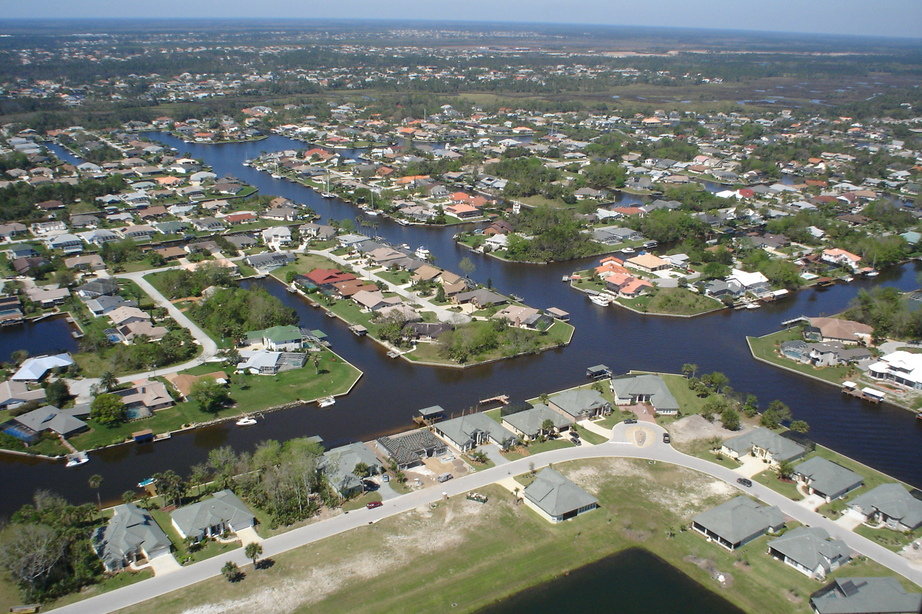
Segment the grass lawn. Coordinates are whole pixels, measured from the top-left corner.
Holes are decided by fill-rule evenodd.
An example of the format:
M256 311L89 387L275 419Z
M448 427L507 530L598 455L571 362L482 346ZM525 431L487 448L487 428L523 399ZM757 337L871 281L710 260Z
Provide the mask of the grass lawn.
M375 273L376 276L391 283L400 286L409 283L411 276L411 272L404 270L400 270L396 271L380 271Z
M777 473L773 470L769 469L761 472L753 476L754 480L795 501L799 501L804 498L798 491L794 483L788 481L784 481L778 478Z
M860 525L853 531L879 544L884 547L894 551L898 551L908 544L922 535L922 529L918 529L909 533L904 533L885 528L872 528L864 525Z
M534 442L525 447L517 447L507 452L503 452L502 455L509 460L517 460L524 457L552 450L564 448L574 447L574 444L565 437L561 437L556 439L550 439L544 442Z
M711 311L715 309L723 308L723 304L715 299L696 293L684 288L663 288L650 295L643 295L634 299L618 298L617 302L636 310L646 313L673 315L695 315Z
M220 576L156 599L156 611L166 614L194 609L221 611L242 604L286 603L286 610L301 612L471 612L501 598L523 590L630 547L643 547L747 612L809 613L808 596L823 585L768 556L764 536L731 553L684 528L694 514L726 500L732 493L705 476L667 465L622 459L566 463L555 466L597 496L602 507L565 523L551 525L526 506L514 503L509 491L493 485L477 490L490 498L483 506L459 496L428 509L409 512L273 557L275 564L267 570L250 571L242 582L230 584ZM890 575L882 566L869 561L855 561L832 573L833 577ZM686 558L705 559L734 580L729 588L721 589L707 573ZM151 603L142 603L124 612L151 612ZM420 570L425 568L426 581L420 581Z
M760 337L747 337L748 342L755 356L773 364L780 366L838 384L849 378L849 368L844 366L838 366L818 368L780 356L777 351L777 347L783 342L802 338L799 328L795 327Z
M606 442L606 438L591 431L590 431L579 425L574 425L573 427L579 434L582 439L593 445L597 445Z
M311 363L300 369L284 372L274 376L261 376L245 374L232 375L228 393L235 404L214 414L201 411L194 402L182 402L173 407L158 411L150 418L123 424L113 428L103 427L89 420L92 430L69 439L73 445L84 450L123 441L134 431L149 428L159 433L175 430L187 425L256 412L299 400L311 401L324 396L340 394L348 390L361 375L360 371L327 350L323 350L320 368L327 371L318 375ZM196 376L222 369L221 365L205 364L185 372Z
M689 388L688 379L681 375L673 374L662 374L661 376L678 403L680 410L683 415L696 414L700 412L708 397L700 397L693 391Z
M553 325L543 332L523 330L530 339L536 339L538 343L537 348L518 351L505 343L505 339L513 329L509 329L499 337L499 347L472 357L466 364L474 364L480 362L514 357L523 353L539 352L565 344L569 342L575 329L572 325L556 320ZM445 364L460 364L455 361L448 359L441 354L441 346L437 343L419 343L415 350L404 355L408 359L414 361L421 361ZM490 321L474 321L471 327L484 328L492 326ZM373 334L370 327L368 333Z
M295 262L278 268L273 270L272 275L285 283L289 272L294 272L300 274L306 274L317 268L340 269L340 266L331 260L322 256L314 254L296 254L297 258Z
M371 491L373 492L365 492L360 495L346 501L342 505L342 509L345 511L351 511L363 508L365 507L367 503L374 501L381 501L382 499L380 493Z
M210 539L203 542L200 548L193 551L189 549L172 524L170 515L166 512L159 510L150 510L151 515L172 542L174 549L173 555L180 564L189 564L207 559L235 549L239 547L239 542L223 543Z
M739 467L740 463L724 455L719 455L712 451L710 443L706 440L699 439L688 443L673 443L674 447L685 454L695 456L731 469L735 469Z

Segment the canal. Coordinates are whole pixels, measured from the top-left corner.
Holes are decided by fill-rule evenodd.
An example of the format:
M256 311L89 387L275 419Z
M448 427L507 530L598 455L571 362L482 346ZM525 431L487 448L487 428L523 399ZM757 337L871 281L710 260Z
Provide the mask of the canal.
M810 436L819 442L914 485L922 485L922 423L908 412L886 405L874 407L841 395L835 388L754 361L743 338L777 331L782 321L801 315L829 315L842 310L860 289L883 283L904 290L914 289L919 268L914 262L883 272L878 278L816 290L806 290L758 310L725 311L693 319L649 317L610 307L598 307L560 281L561 277L591 261L571 262L540 266L503 263L457 246L451 237L459 228L408 228L378 217L373 226L359 229L397 244L429 247L438 265L456 270L459 259L468 255L477 266L471 276L482 283L489 281L501 292L518 294L534 307L559 307L571 313L576 332L568 348L469 369L428 368L390 359L372 340L354 337L340 321L323 317L323 313L272 280L257 281L297 311L304 326L323 329L329 336L335 351L366 373L351 394L324 411L312 406L273 413L254 427L236 428L231 423L200 430L152 445L115 447L92 455L93 462L77 470L64 470L62 465L0 456L0 477L6 478L7 496L0 503L0 515L25 502L35 488L48 488L80 501L92 496L85 479L94 472L103 476L102 494L113 499L151 473L170 468L185 473L191 465L205 459L209 450L222 444L245 450L266 439L284 439L304 435L321 435L330 446L406 429L416 409L439 403L453 413L473 406L479 399L505 393L519 400L584 382L585 367L603 362L619 372L635 369L678 372L684 363L698 363L701 372L724 371L735 390L757 394L762 406L777 398L791 406L796 417L810 422ZM266 151L304 148L303 144L276 135L255 143L219 145L188 144L166 134L148 135L210 164L219 175L231 174L260 189L263 194L280 195L308 205L325 219L357 219L358 209L337 199L324 199L304 186L278 179L240 164Z

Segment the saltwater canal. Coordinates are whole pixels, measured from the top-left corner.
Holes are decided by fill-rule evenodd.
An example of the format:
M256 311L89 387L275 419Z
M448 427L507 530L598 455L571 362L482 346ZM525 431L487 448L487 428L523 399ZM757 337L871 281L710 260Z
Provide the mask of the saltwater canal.
M922 486L922 423L908 412L888 406L872 407L842 396L835 388L758 363L750 356L744 336L765 334L779 328L780 322L801 315L827 315L842 310L859 289L881 283L907 290L915 288L918 265L910 264L882 273L876 280L805 291L763 309L718 313L694 319L644 317L620 309L598 307L560 281L561 276L586 265L576 261L543 266L511 265L459 248L451 238L458 229L405 227L377 217L374 226L358 229L395 243L429 247L438 265L455 270L461 257L469 256L477 266L471 277L484 283L490 280L499 291L520 295L535 307L559 307L571 313L576 330L572 343L564 349L464 370L418 367L390 358L371 340L354 337L341 322L323 317L322 313L271 280L258 282L299 312L304 326L325 330L335 350L366 373L352 393L324 411L312 406L271 414L256 426L243 429L231 425L202 429L155 445L118 447L93 455L93 462L74 472L60 465L0 455L0 475L5 479L7 496L0 503L0 515L25 502L35 488L47 488L81 501L91 495L85 480L92 473L103 475L102 495L115 498L146 475L171 468L186 474L189 466L205 459L209 450L222 444L245 449L264 439L283 439L304 435L321 435L329 446L409 428L411 417L417 408L438 404L453 412L470 407L479 399L505 393L518 400L584 382L585 367L603 362L619 373L631 369L679 372L683 363L697 363L701 372L720 370L728 375L734 389L756 394L763 406L777 397L791 406L796 417L809 421L811 438L910 483ZM311 206L324 219L357 219L358 209L336 199L325 200L307 188L241 165L265 151L302 148L306 145L276 135L260 142L211 146L185 143L168 135L151 134L163 142L210 164L219 175L229 174L259 188L262 194L280 195Z

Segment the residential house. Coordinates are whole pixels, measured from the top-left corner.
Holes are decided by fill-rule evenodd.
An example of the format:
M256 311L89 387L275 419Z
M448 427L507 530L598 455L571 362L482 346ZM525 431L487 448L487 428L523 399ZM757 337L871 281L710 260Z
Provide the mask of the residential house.
M359 306L370 311L377 311L385 307L398 304L402 302L399 297L393 297L385 298L381 291L376 290L374 291L361 291L357 292L352 296L352 300L356 302Z
M303 346L303 336L300 328L292 325L286 325L272 327L265 329L253 331L246 333L247 344L259 344L267 349L275 351L291 351L300 350Z
M117 295L119 288L116 280L112 278L98 278L89 281L75 289L77 295L84 300L106 295Z
M223 371L219 371L197 376L188 374L170 373L163 376L184 399L188 399L189 396L195 383L201 380L212 380L221 385L226 385L228 381L228 375Z
M807 319L812 327L817 328L823 341L835 341L852 344L861 343L869 343L873 335L873 327L859 322L829 317L812 317Z
M620 376L611 380L611 385L616 405L649 404L657 414L666 415L676 415L681 408L661 376L652 374Z
M461 452L467 452L485 443L493 443L502 448L508 448L515 440L515 435L497 422L482 413L472 413L454 419L438 422L434 427L437 433L443 437L450 444Z
M420 429L401 436L385 436L376 440L376 445L395 462L398 468L402 470L422 463L423 459L444 454L448 451L445 443L428 430Z
M291 230L286 226L279 226L264 229L261 234L263 240L268 248L278 251L290 245L292 240Z
M49 370L68 367L75 364L68 352L55 355L44 355L35 357L31 357L25 360L11 378L16 381L38 381L42 379Z
M86 255L76 256L64 259L64 263L67 268L79 271L93 271L100 270L105 268L105 264L101 257L97 254L90 254Z
M726 455L738 460L743 456L749 454L771 464L775 464L797 460L806 454L806 448L792 440L775 433L763 427L759 427L747 433L727 439L721 447L721 452Z
M11 418L0 430L29 444L36 442L43 431L49 430L57 435L65 437L87 430L88 425L77 416L88 416L89 410L86 405L81 405L74 408L64 410L48 405Z
M166 327L153 325L150 321L133 321L117 327L117 331L124 338L126 343L130 343L140 336L149 341L158 341L164 337L169 331Z
M175 404L164 383L159 381L143 379L135 382L128 388L115 391L112 393L119 396L125 405L130 420L138 419L151 416L153 412L170 407Z
M922 609L922 593L906 591L897 577L858 577L846 578L834 579L830 584L813 594L810 599L810 606L815 614L918 614Z
M46 242L49 249L59 250L66 254L79 253L83 251L83 242L80 237L69 233L63 233L50 238Z
M281 352L261 349L259 350L244 350L239 352L241 360L236 367L237 372L247 372L259 375L274 375L278 373L303 367L306 360L306 354L295 352Z
M0 410L5 410L15 408L29 402L40 402L44 401L46 397L44 388L31 389L24 383L20 381L8 380L0 382Z
M183 539L191 538L195 541L218 537L228 533L236 534L255 525L255 517L246 505L230 490L225 489L217 492L209 498L174 510L171 514L171 523Z
M626 260L624 264L645 272L652 273L657 271L671 268L670 262L653 254L648 253L635 256Z
M692 528L731 551L769 532L776 532L784 527L784 516L778 508L766 506L744 496L737 496L729 501L695 516L692 521Z
M565 417L576 421L606 414L611 411L611 404L596 390L589 388L580 388L557 393L549 397L548 406L552 409L559 412Z
M553 429L560 432L570 429L574 421L567 417L543 404L537 404L527 409L502 416L502 424L511 431L527 440L535 439L545 432L545 422L549 420L553 423Z
M320 464L320 468L332 488L343 498L347 498L364 491L363 479L354 472L355 468L361 464L367 466L370 476L383 472L384 468L380 461L371 449L363 443L358 442L331 449L323 454Z
M839 248L832 248L830 249L824 249L821 255L821 260L834 265L844 267L856 271L860 268L861 258L860 256Z
M809 493L821 496L828 502L838 499L863 485L863 478L858 474L822 457L816 456L795 466L793 475L794 479L802 483Z
M44 309L55 305L59 305L66 301L71 294L69 288L59 288L54 285L49 286L32 286L26 289L26 294L31 302L41 305Z
M109 312L107 315L113 324L118 327L134 322L148 322L152 319L148 313L136 307L121 306Z
M922 355L899 350L882 356L879 361L869 365L867 372L872 378L889 381L916 390L922 390Z
M768 554L810 577L822 580L828 574L848 562L851 557L851 551L844 541L830 538L823 528L802 526L794 529L768 542Z
M523 499L527 506L539 513L545 519L553 523L557 523L570 519L599 507L598 500L593 496L572 482L555 469L549 467L540 471L533 482L522 491Z
M270 271L276 268L287 265L296 259L292 254L285 252L264 252L264 253L252 255L245 258L246 263L256 269L262 271Z
M452 297L452 301L457 304L463 304L470 303L480 309L496 305L506 304L508 300L506 297L485 288L479 288L474 290L459 293Z
M133 503L128 503L112 507L112 516L106 525L95 530L91 540L93 548L106 570L111 573L132 565L170 554L171 541L146 509L142 509Z
M552 324L552 319L539 310L528 306L508 305L492 316L492 319L501 320L506 320L511 326L535 330L546 328Z
M906 532L914 530L922 525L922 500L918 499L903 486L895 483L885 483L853 499L849 504L849 509L863 516L866 522L873 523L880 523L891 529Z

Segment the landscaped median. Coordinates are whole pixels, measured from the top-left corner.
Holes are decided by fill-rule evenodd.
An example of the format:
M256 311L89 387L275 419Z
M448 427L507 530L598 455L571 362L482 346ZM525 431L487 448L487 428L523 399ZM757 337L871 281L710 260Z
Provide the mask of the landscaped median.
M124 610L133 614L155 609L166 614L200 608L204 611L254 611L268 603L284 603L287 610L332 612L451 611L468 612L628 548L641 547L661 557L683 573L748 612L809 612L809 595L824 585L773 559L767 552L768 537L763 536L731 553L687 529L692 516L731 497L732 487L690 470L660 463L623 459L604 459L556 464L555 468L598 499L601 507L560 524L550 524L525 504L516 504L512 492L495 484L476 490L489 498L486 504L469 501L462 495L379 521L272 557L275 565L263 570L247 567L245 580L231 584L220 576L157 598L155 606L147 602ZM889 571L873 561L858 559L832 573L832 577L891 575ZM717 569L731 580L719 585L710 570ZM420 560L425 560L426 582L420 582Z

